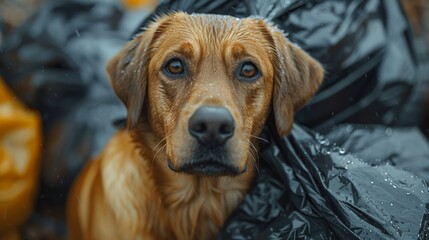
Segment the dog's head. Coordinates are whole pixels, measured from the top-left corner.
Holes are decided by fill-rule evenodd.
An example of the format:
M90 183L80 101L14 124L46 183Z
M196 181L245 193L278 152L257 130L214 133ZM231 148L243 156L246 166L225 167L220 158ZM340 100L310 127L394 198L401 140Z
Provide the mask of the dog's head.
M272 109L278 133L283 136L289 133L292 126L294 112L309 100L317 89L323 78L323 70L319 63L285 38L282 33L264 20L251 18L239 19L228 16L210 15L191 15L179 12L160 18L149 26L144 33L136 37L116 56L107 64L111 83L116 93L128 108L127 127L138 132L137 125L143 121L147 122L155 134L166 141L166 164L174 171L213 176L226 175L236 175L244 172L253 160L252 147Z

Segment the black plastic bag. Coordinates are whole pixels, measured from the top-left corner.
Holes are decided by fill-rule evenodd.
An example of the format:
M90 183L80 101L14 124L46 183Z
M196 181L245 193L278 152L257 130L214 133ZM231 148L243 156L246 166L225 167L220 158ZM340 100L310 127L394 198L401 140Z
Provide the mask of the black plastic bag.
M424 156L427 163L429 155L429 146L424 140L420 142L421 136L418 131L393 130L382 126L369 126L370 130L363 127L348 125L329 132L333 135L329 137L295 126L290 137L281 139L267 130L264 136L271 144L265 144L262 150L263 162L253 186L241 204L226 223L218 239L384 239L428 239L429 229L429 217L428 212L429 196L427 186L422 179L410 173L385 164L393 156L412 159ZM424 147L411 152L392 148L385 149L371 148L374 139L383 140L385 145L400 145L404 139L410 139ZM356 149L371 149L364 154L365 158L356 157L363 154ZM377 158L378 166L369 165ZM337 140L343 145L338 145L331 140ZM349 139L349 135L360 136Z
M408 171L414 173L429 183L429 153L427 140L422 134L420 130L414 127L402 128L393 130L392 128L378 125L339 125L325 132L327 139L335 143L339 146L349 150L357 157L369 164L373 166L389 164Z

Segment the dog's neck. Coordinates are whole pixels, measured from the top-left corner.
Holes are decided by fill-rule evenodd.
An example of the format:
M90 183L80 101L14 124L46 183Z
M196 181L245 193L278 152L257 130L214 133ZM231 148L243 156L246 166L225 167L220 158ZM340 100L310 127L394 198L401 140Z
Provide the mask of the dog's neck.
M212 239L220 229L226 219L242 200L245 193L250 185L252 174L249 172L241 176L232 178L230 177L218 177L216 178L192 176L183 174L167 173L157 178L157 184L160 186L159 191L164 204L168 220L170 224L179 225L179 228L174 228L177 239Z
M165 152L162 148L162 138L158 137L147 126L139 130L145 132L144 136L138 134L138 131L132 134L137 146L142 149L144 153L152 153L147 156L143 156L144 161L153 161L149 164L153 166L150 170L155 182L158 196L162 205L162 210L160 221L164 221L163 225L168 228L173 238L180 239L212 239L219 231L226 219L242 200L245 193L250 186L254 173L253 168L249 168L245 173L235 177L211 177L199 176L177 173L170 170L167 165L167 157ZM174 229L167 227L175 225Z

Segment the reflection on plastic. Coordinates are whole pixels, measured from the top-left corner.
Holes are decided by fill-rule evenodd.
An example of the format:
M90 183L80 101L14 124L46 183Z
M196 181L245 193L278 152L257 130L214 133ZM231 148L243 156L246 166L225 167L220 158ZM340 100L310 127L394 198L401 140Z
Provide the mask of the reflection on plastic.
M380 239L427 239L429 218L428 212L429 194L425 182L415 175L380 162L378 166L372 166L355 155L351 149L347 149L331 141L340 139L328 138L295 125L290 137L280 139L266 129L264 137L271 142L262 149L262 155L266 162L261 166L253 187L237 210L232 215L218 239L366 239L371 240ZM429 145L423 142L425 148L412 154L392 149L386 151L379 149L367 152L366 159L372 159L376 156L385 160L393 155L400 157L407 153L407 157L429 156ZM376 132L376 138L390 144L401 142L400 138L390 138L383 131ZM374 137L368 134L355 143L364 149L372 147L368 138ZM334 130L336 136L345 139L351 134L344 128ZM398 132L391 130L395 135L407 138L415 136L415 132ZM353 128L352 124L347 126Z

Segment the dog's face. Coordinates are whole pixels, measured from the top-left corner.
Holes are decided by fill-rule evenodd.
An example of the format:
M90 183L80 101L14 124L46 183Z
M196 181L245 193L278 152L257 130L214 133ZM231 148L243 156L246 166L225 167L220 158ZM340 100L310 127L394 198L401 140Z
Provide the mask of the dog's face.
M227 16L211 15L190 15L179 12L161 18L149 26L145 32L133 40L114 58L108 64L110 79L115 92L128 108L128 128L138 131L137 125L144 121L150 125L155 134L166 141L165 151L168 158L165 163L172 171L201 175L217 176L222 175L236 175L244 172L256 157L252 153L257 138L271 110L273 110L277 129L281 135L286 135L291 129L294 111L301 106L313 95L323 78L323 71L320 65L303 51L288 42L279 31L260 19L239 19Z

